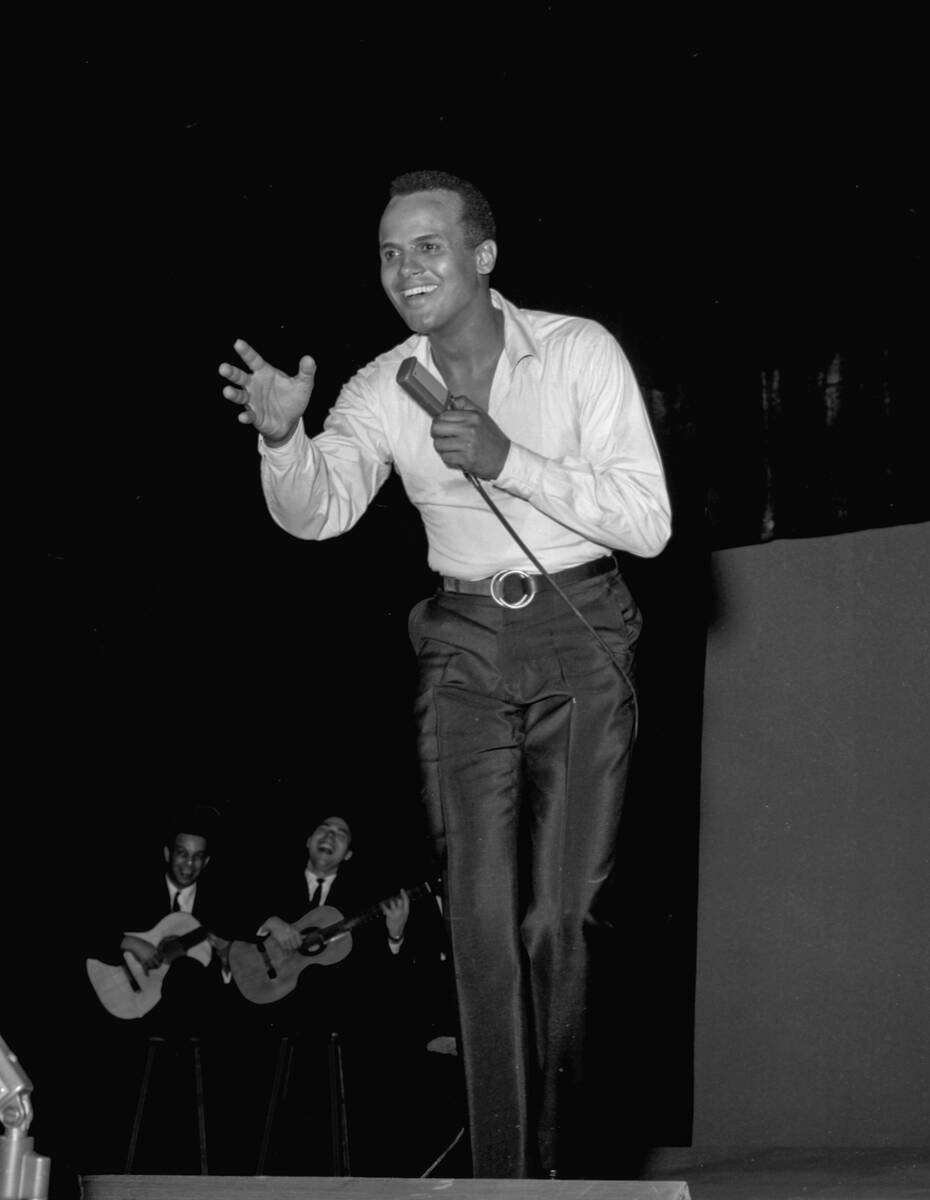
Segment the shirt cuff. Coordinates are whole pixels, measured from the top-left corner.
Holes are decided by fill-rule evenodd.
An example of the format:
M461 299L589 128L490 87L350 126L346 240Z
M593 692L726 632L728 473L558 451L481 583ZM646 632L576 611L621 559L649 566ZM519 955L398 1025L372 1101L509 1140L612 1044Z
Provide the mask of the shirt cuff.
M307 439L303 421L301 417L291 439L283 445L277 447L269 446L261 434L258 435L258 451L261 457L268 460L271 465L281 468L286 468L301 457L302 450Z
M537 493L539 489L539 483L547 462L543 456L517 443L512 441L503 468L497 477L491 481L493 486L526 499Z

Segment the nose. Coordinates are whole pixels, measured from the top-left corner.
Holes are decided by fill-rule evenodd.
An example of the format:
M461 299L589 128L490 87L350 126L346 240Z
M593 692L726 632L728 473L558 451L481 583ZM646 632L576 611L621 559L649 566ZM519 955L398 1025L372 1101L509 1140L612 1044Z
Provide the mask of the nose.
M400 266L400 273L402 277L407 277L419 273L422 269L419 257L415 251L407 251L402 254Z

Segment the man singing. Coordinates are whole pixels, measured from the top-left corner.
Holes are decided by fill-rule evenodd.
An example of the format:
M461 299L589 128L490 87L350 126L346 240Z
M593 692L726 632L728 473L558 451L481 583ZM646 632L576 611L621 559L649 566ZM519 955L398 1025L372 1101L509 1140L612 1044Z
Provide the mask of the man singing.
M382 285L413 335L366 366L344 386L319 436L308 439L301 420L313 387L315 363L304 355L294 378L277 370L241 339L234 345L247 369L223 363L224 394L259 433L264 491L273 520L300 539L323 539L347 531L361 517L394 466L424 522L438 592L414 607L408 626L421 668L416 706L426 804L444 871L445 907L455 965L474 1176L515 1177L564 1174L582 1077L590 930L595 899L610 874L634 729L633 654L641 619L610 550L654 557L664 548L670 533L669 503L660 458L631 365L610 333L591 320L516 308L489 286L497 255L495 224L487 201L474 186L443 171L404 174L393 182L378 232ZM440 380L454 399L435 419L417 407L395 379L401 363L410 356Z

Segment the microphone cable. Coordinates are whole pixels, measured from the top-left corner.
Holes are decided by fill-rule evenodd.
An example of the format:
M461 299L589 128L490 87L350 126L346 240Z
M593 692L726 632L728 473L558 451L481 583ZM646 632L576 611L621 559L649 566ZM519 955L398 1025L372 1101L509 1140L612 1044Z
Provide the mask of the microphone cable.
M632 741L636 740L639 723L639 708L636 690L631 678L613 651L570 598L523 541L476 476L471 473L463 471L464 475L475 488L486 504L537 570L561 598L575 616L603 649L631 691L633 706L633 730Z

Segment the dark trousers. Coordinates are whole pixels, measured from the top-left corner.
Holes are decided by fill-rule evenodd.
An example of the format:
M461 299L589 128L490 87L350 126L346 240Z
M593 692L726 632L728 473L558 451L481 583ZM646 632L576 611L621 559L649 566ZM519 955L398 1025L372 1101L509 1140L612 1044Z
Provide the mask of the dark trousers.
M442 592L413 608L409 631L421 665L416 717L428 815L444 870L445 908L454 960L473 1165L475 1177L525 1177L561 1168L576 1113L583 1071L585 1008L595 901L611 870L633 732L633 699L629 682L555 591L546 590L523 609L509 610L489 598ZM615 571L564 589L630 674L641 619L621 576Z

